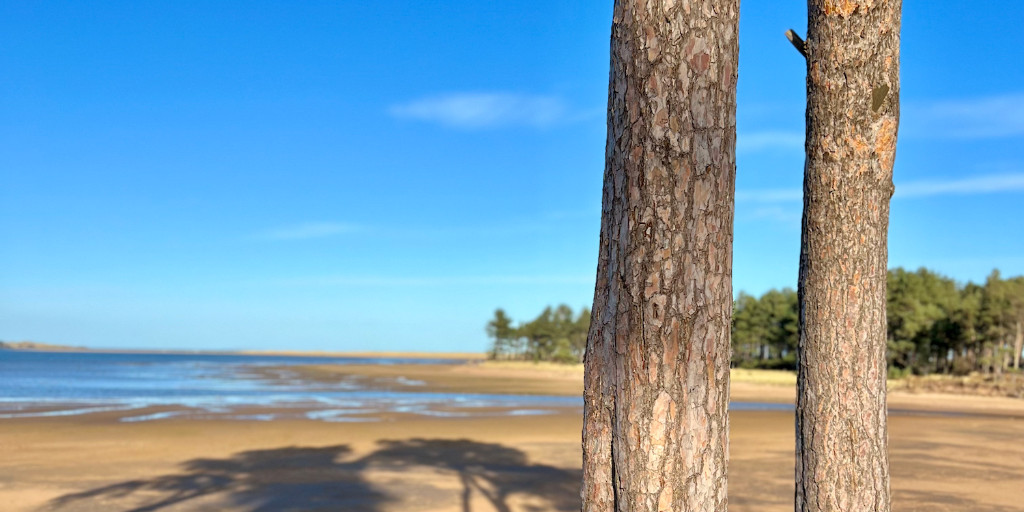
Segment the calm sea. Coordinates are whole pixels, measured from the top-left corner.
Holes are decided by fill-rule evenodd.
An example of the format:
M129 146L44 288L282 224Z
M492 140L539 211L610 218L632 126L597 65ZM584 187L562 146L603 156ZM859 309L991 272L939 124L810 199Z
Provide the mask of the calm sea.
M305 357L184 354L62 353L0 350L0 420L21 417L62 416L117 411L122 422L149 421L170 418L265 420L305 418L326 421L377 421L382 413L403 413L438 416L545 414L566 407L580 407L583 401L577 397L553 397L419 392L415 381L399 378L397 382L409 391L391 391L371 388L354 381L324 384L305 381L287 370L288 366L303 364L436 364L450 361L386 358L311 358Z

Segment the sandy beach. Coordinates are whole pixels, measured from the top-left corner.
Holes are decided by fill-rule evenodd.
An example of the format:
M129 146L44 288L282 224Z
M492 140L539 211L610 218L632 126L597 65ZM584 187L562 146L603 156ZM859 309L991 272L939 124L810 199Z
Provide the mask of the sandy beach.
M564 408L552 414L449 418L385 412L366 422L330 423L307 420L256 421L173 419L135 423L119 422L123 413L109 412L67 417L0 419L0 509L14 511L221 511L334 510L371 511L578 511L581 418L579 408ZM891 394L890 441L894 511L1024 511L1024 400L895 393ZM327 381L353 379L384 386L415 386L427 391L468 391L485 393L574 394L581 389L581 372L573 367L480 364L472 365L417 365L313 366L294 369L307 378ZM730 510L738 511L783 511L792 509L793 415L788 411L732 411L731 416ZM733 401L785 403L792 400L792 386L743 376L734 379Z

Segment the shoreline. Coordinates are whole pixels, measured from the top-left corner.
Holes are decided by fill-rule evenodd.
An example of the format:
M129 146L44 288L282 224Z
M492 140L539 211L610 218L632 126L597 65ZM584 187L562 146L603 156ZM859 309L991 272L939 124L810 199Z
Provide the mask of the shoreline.
M502 407L480 407L470 415L441 416L398 411L369 411L358 421L334 422L283 416L266 422L256 419L276 413L302 411L271 406L239 408L241 419L164 416L154 421L120 421L125 416L163 415L177 411L174 406L63 416L0 419L4 456L0 460L0 499L5 511L90 512L100 510L131 510L251 512L255 510L348 510L356 512L452 512L460 510L530 510L538 512L574 512L579 510L582 416L580 407L549 407L545 414L506 414ZM1024 510L1024 444L1024 401L960 396L933 396L892 393L889 438L894 509L910 512L941 510ZM386 398L396 390L434 394L489 390L549 392L551 397L573 396L582 386L582 368L501 363L457 364L355 365L299 365L272 367L266 378L292 379L292 375L274 377L272 369L301 370L303 380L317 372L326 382L365 378ZM732 512L791 512L793 491L794 415L792 409L736 410L730 412L729 504ZM795 389L785 375L737 371L732 384L732 399L791 404ZM919 408L938 401L945 405L935 414L904 413L902 405L916 401ZM943 413L949 410L969 411L966 415Z
M300 365L283 367L305 379L325 383L349 382L369 384L387 389L414 392L465 392L552 396L583 396L582 365L569 366L539 365L532 363L483 362L478 364L444 365ZM887 398L889 410L941 414L993 414L1024 418L1024 400L1006 397L969 395L912 391L897 387L890 387ZM732 370L730 401L737 402L794 404L796 396L795 375L791 384L786 374L779 372L771 373ZM423 383L418 385L402 384L402 378Z
M429 352L377 351L353 351L349 352L339 351L302 351L270 350L264 351L245 350L236 352L230 352L231 355L281 357L339 358L378 359L406 359L447 360L480 361L486 360L486 354L470 352Z
M0 421L0 439L5 440L5 457L0 460L0 499L6 511L190 510L249 512L256 510L345 510L369 512L439 512L498 509L568 512L579 511L582 416L569 413L537 416L451 418L391 416L372 423L329 423L314 421L250 421L169 419L155 422L119 423L115 414ZM943 510L1024 510L1024 446L1012 441L1024 434L1024 422L1014 417L890 416L890 451L894 508L908 512ZM734 411L730 416L729 509L738 512L781 512L792 510L793 418L792 411Z
M44 348L40 347L26 348L0 347L0 355L6 351L18 353L126 354L131 355L149 354L156 355L193 355L279 357L318 358L390 359L458 360L465 361L484 361L487 354L472 352L358 351L318 351L260 350L205 350L157 349L114 349L61 346L49 346Z
M514 410L534 411L554 407L582 407L583 383L583 366L547 363L492 361L432 359L430 364L407 362L381 364L359 361L349 363L319 362L311 358L309 364L241 364L230 379L261 381L266 384L266 394L283 393L282 397L260 398L258 394L248 401L201 405L191 402L161 402L134 404L116 401L20 402L0 409L0 421L33 417L59 417L89 415L120 409L124 417L144 415L143 411L160 406L158 420L176 416L240 420L246 417L295 420L304 415L326 421L369 421L369 417L394 411L415 411L423 415L472 416L475 409L504 409L507 414L530 414ZM890 384L887 400L889 410L896 414L992 415L1024 418L1024 400L1015 398L924 392ZM759 405L794 404L796 392L795 375L786 372L733 369L729 400L743 408L755 408ZM545 402L546 398L573 398L572 402ZM474 395L506 396L510 398L478 398ZM418 394L433 395L419 400Z
M506 370L507 376L515 380L521 376L520 372L532 372L531 377L538 374L571 375L578 374L582 380L583 365L542 362L489 360L485 353L471 352L357 351L223 350L100 349L54 345L34 346L30 348L12 347L9 341L7 347L0 347L0 352L31 353L156 355L176 355L266 357L286 357L316 359L334 359L343 358L372 360L376 359L440 361L451 361L455 365L478 366ZM976 376L956 377L945 374L886 381L888 396L928 396L940 400L956 397L1008 399L995 401L1000 409L1009 410L1018 409L1013 404L1017 402L1024 403L1024 389L1017 390L1015 394L1000 393L990 388L969 385L980 380ZM733 392L744 396L767 397L767 402L794 401L787 393L772 389L773 386L789 386L795 389L796 381L795 373L788 371L731 368ZM346 365L326 364L290 365L290 368L302 367L307 377L315 381L326 382L332 374L370 377L373 371L359 371L345 372L329 369L334 366L374 366L373 363ZM537 391L531 384L523 394L553 395L562 394L582 394L582 387L575 389L568 385L557 391ZM974 409L968 400L952 398L952 401ZM1024 376L1009 376L1020 381L1024 381ZM915 404L921 405L922 400L909 400ZM405 365L408 363L395 363L387 366ZM751 383L759 386L750 389Z

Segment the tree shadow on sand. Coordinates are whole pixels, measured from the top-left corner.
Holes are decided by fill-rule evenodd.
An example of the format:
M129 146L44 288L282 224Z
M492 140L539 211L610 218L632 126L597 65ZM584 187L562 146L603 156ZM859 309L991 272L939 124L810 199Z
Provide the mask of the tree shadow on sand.
M406 441L382 441L380 449L361 460L369 467L400 469L410 466L424 466L444 469L456 474L462 487L461 492L462 511L471 512L471 495L478 492L498 512L510 512L509 497L514 494L524 494L543 499L554 510L580 510L580 484L582 476L582 470L568 470L546 465L530 464L526 455L522 451L497 444L480 443L464 440L436 440L415 439Z
M518 495L536 506L521 506L528 510L544 509L566 511L579 509L580 470L568 470L541 464L531 464L523 451L497 444L480 443L467 440L414 439L398 441L382 441L378 450L356 459L345 445L315 448L295 447L241 452L225 459L196 459L183 463L181 473L123 482L56 498L50 504L51 510L121 510L135 512L186 510L245 510L255 512L337 510L380 512L390 503L395 511L439 501L452 503L451 490L438 488L415 478L401 479L423 469L456 477L459 489L458 501L463 512L473 512L474 496L482 497L485 503L498 512L512 512L512 495ZM370 482L366 477L372 473L398 475L401 480L392 493L384 486Z

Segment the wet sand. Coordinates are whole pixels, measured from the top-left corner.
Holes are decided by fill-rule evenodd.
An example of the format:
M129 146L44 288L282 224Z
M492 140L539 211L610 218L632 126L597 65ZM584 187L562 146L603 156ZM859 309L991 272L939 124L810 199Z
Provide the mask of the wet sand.
M166 420L121 424L118 413L100 413L73 417L0 420L0 510L115 511L259 511L302 510L401 511L578 510L581 418L577 407L539 416L440 418L384 413L371 423L329 423L302 420L286 421ZM893 413L889 418L894 511L980 511L1024 510L1024 401L893 394L891 407L969 414L955 415ZM792 511L793 413L774 411L734 411L731 416L730 511ZM574 389L573 376L538 367L530 370L482 365L462 369L418 367L422 374L402 373L403 377L451 391L493 389L546 392ZM733 400L784 402L792 397L792 387L736 381ZM381 366L378 374L358 369L365 378L390 379L403 368Z
M321 357L366 358L387 358L410 359L477 361L486 360L486 354L474 352L404 352L382 351L346 352L338 351L303 351L269 350L258 351L254 350L248 350L228 353L238 355L274 356Z
M583 382L582 365L569 366L546 363L533 364L525 363L488 363L422 365L416 364L382 365L372 364L334 365L308 365L284 367L268 367L263 370L268 373L283 369L298 375L304 379L320 382L347 382L381 389L432 392L467 392L487 394L514 394L531 395L582 396Z
M449 392L498 393L534 395L564 395L581 396L583 388L583 365L561 365L546 363L478 362L469 364L409 365L306 365L285 367L288 371L296 373L305 379L322 382L335 382L344 381L386 389ZM956 394L916 393L894 388L889 394L888 403L891 410L908 411L1011 415L1024 417L1024 400L1004 397L981 397ZM731 397L733 402L763 402L791 404L795 402L795 378L786 373L751 370L733 370ZM412 380L415 384L403 383L402 379ZM263 371L272 372L278 368L268 368Z

